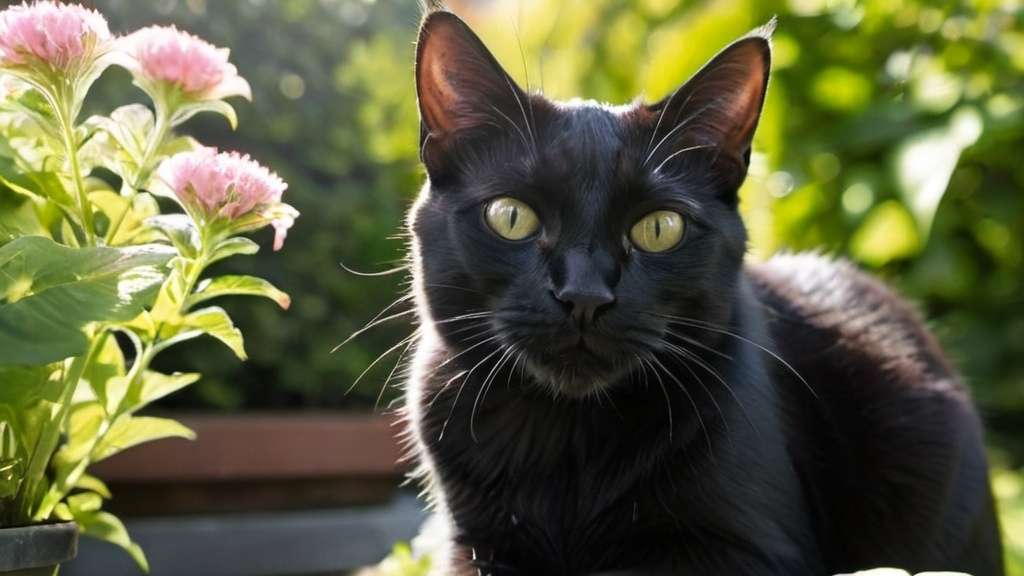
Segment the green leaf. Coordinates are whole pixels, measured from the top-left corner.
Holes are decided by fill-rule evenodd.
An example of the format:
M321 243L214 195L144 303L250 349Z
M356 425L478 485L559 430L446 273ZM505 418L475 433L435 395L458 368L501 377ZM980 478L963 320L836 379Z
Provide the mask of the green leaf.
M250 255L255 254L259 251L259 246L256 242L244 237L231 237L217 244L211 252L208 263L212 263L216 261L236 255Z
M30 172L22 174L0 174L0 183L17 193L31 197L48 199L74 213L78 212L76 202L68 192L60 178L57 174L50 172Z
M195 434L191 429L172 419L153 417L132 416L127 414L118 418L107 432L100 443L93 452L92 461L97 462L124 450L134 446L159 439L177 437L189 439L194 439Z
M64 218L63 213L54 205L44 200L16 194L0 186L0 246L18 237L31 236L50 236L50 226L54 220Z
M97 216L102 215L109 224L104 232L105 243L109 246L119 246L144 243L156 240L160 237L149 225L150 218L159 214L159 207L152 195L141 193L126 197L111 190L101 190L89 193L89 198L98 211Z
M190 313L183 317L183 328L209 335L219 340L231 348L239 359L243 360L247 358L244 347L241 331L234 326L226 311L219 307L208 307Z
M171 120L171 127L178 126L200 112L213 112L221 115L227 119L233 131L237 126L237 116L233 107L223 100L207 100L198 103L182 106L177 110Z
M84 459L89 457L97 437L106 420L105 410L98 401L76 403L72 408L67 431L67 441L53 457L53 466L55 470L55 477L54 484L60 485L65 482L74 468Z
M71 508L71 512L82 534L108 541L124 549L135 561L145 573L149 572L148 563L140 546L132 541L123 523L115 516L107 512L78 509Z
M41 237L26 237L17 239L0 248L0 364L28 365L49 363L82 353L89 344L83 328L93 321L127 321L137 316L152 299L166 275L165 265L176 252L171 248L155 245L119 248L108 247L70 248Z
M57 448L60 441L61 424L57 402L62 396L63 389L60 379L53 377L59 365L43 366L0 366L0 460L0 494L15 493L15 500L0 501L0 525L30 522L39 499L48 487L49 478L44 475L50 456Z
M131 159L137 163L141 161L144 154L148 136L153 131L155 122L152 111L146 106L139 104L129 104L113 110L108 117L100 116L90 117L85 124L106 132Z
M272 299L283 309L287 309L291 303L288 295L274 286L270 282L258 277L239 275L227 275L204 281L198 286L195 292L188 299L188 305L191 306L215 297L229 295L241 295L262 296Z
M102 338L102 342L97 342L91 357L79 381L87 382L92 392L92 397L86 398L79 389L76 401L85 401L93 399L99 400L108 415L115 412L125 393L126 386L125 369L125 357L117 340L108 333L104 333L94 338Z
M100 494L90 491L84 491L72 495L66 498L66 503L74 516L76 510L84 512L98 512L102 506L103 498Z
M116 109L108 116L92 116L83 125L97 134L79 151L82 162L87 166L102 166L115 172L127 183L137 182L141 171L145 168L141 164L144 158L147 139L154 129L154 115L148 107L138 104L130 104Z
M112 497L110 490L104 482L95 476L88 474L83 474L75 484L75 488L79 490L84 490L94 492L103 498L108 499Z
M192 137L188 136L180 136L168 140L160 149L160 155L168 157L178 153L194 151L204 146Z
M130 391L125 403L125 409L133 411L190 385L198 381L201 375L197 373L177 373L169 375L154 371L148 370L143 375L141 385Z
M181 254L187 258L194 259L198 257L201 246L199 232L192 218L185 214L166 214L152 217L148 219L147 223L162 233Z

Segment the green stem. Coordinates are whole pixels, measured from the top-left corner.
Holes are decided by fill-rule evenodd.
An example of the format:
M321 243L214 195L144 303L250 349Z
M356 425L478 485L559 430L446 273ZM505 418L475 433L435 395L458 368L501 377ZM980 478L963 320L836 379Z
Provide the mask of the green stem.
M152 172L151 164L170 132L171 124L167 106L161 103L160 99L155 99L154 104L154 129L148 136L143 155L139 162L139 171L131 185L136 192L145 186Z
M96 242L91 203L88 198L78 155L78 146L75 136L74 118L75 114L74 91L72 86L61 83L56 85L54 99L51 103L55 112L70 165L72 182L78 202L87 246L95 246Z
M21 491L25 497L23 508L24 517L36 522L48 520L52 514L54 507L70 492L70 487L52 485L47 489L45 497L40 500L33 495L41 489L40 484L46 480L46 469L53 455L60 445L62 433L66 430L75 391L88 366L105 344L106 331L103 330L90 339L90 347L85 354L73 358L69 365L65 364L61 396L57 402L58 412L48 423L36 446L31 450L32 456L25 474L26 484ZM39 501L39 507L33 512L30 506Z

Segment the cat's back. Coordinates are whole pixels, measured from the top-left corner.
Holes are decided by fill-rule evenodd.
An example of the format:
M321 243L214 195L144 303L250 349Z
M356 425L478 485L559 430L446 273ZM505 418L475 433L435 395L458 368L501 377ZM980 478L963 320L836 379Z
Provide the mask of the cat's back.
M916 571L936 569L935 558L945 558L944 569L954 566L976 575L1002 574L998 534L989 489L979 420L961 380L933 336L911 306L881 282L857 270L852 264L811 254L779 255L746 271L767 320L784 407L792 424L790 446L807 495L817 508L817 514L837 569L858 565L896 565Z
M910 305L880 281L858 270L850 263L810 253L776 255L764 263L749 266L747 270L765 312L777 344L787 349L793 360L813 362L814 358L833 356L843 360L846 369L870 370L878 377L908 388L932 389L950 393L962 391L960 380L935 339ZM863 362L869 362L872 366L859 366ZM799 348L792 345L799 340Z

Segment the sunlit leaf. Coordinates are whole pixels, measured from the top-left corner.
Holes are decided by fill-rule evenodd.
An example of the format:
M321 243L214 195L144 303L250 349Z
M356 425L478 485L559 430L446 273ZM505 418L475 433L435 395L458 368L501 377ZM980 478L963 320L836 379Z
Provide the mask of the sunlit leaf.
M199 232L192 218L185 214L167 214L150 217L147 223L161 232L184 257L191 258L198 257L200 246Z
M106 334L101 346L95 351L82 376L82 380L87 381L95 396L109 415L114 412L125 394L127 382L125 378L125 358L117 341L112 335Z
M15 173L6 173L0 172L0 183L18 193L32 197L44 198L52 201L58 205L73 211L77 210L77 203L68 192L60 178L56 174L49 172Z
M215 246L209 259L210 263L236 255L251 255L258 252L259 246L256 242L244 237L237 236L226 239Z
M149 370L144 373L141 385L131 391L126 402L128 408L133 410L146 405L192 384L200 378L200 373L177 373L169 375Z
M43 237L27 237L17 239L0 248L0 364L45 364L84 352L88 342L81 329L92 321L127 321L138 315L151 300L167 273L164 266L174 254L173 250L163 246L151 245L123 248L101 247L75 249L63 246Z
M215 297L229 295L241 295L262 296L272 299L282 308L287 309L291 303L288 295L275 287L268 281L258 277L238 275L225 275L203 282L188 299L188 305L192 306L196 304Z
M76 489L94 492L103 498L108 499L112 497L110 490L104 482L95 476L88 474L83 474L74 485Z
M219 114L227 119L232 129L237 128L237 116L233 107L223 100L216 99L212 100L206 100L192 104L181 106L176 112L171 121L172 126L180 125L195 115L202 112L213 112Z
M152 232L147 224L150 218L159 213L159 207L151 195L144 193L135 194L130 197L126 197L110 190L91 192L89 198L100 214L104 215L109 223L107 228L104 232L105 243L109 246L116 246L145 243L159 239L157 235Z
M165 438L181 438L192 439L196 436L191 429L172 419L154 417L123 415L115 421L93 452L93 462L97 462L131 447L144 443Z
M115 516L107 512L77 509L71 509L72 514L82 534L108 541L124 549L135 561L144 572L148 573L149 569L147 560L140 546L132 541L123 523Z
M188 329L212 336L230 347L239 359L245 360L247 356L245 352L241 331L235 327L227 313L221 307L207 307L188 314L183 318L182 327Z

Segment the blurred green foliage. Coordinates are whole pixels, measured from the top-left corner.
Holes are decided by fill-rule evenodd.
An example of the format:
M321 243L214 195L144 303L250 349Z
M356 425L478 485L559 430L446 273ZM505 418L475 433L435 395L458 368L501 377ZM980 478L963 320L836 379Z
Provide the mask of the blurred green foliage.
M558 98L584 97L614 103L663 98L724 45L778 14L774 70L743 205L751 232L754 258L780 250L814 249L850 258L890 280L920 306L966 375L981 406L994 443L1004 449L1008 466L1024 463L1024 166L1024 1L1020 0L714 0L517 0L453 3L520 83ZM232 60L253 86L254 103L238 103L239 132L209 118L188 126L197 135L224 148L247 150L291 184L285 199L303 212L283 253L263 252L232 272L258 271L293 296L293 308L285 313L261 302L226 302L247 337L251 360L242 365L211 347L199 346L168 362L187 363L210 377L177 402L227 407L373 406L398 353L384 359L348 396L345 392L369 364L411 332L407 317L368 331L332 354L330 350L381 312L401 312L387 307L405 292L404 274L369 278L345 271L380 272L402 264L401 217L420 184L412 55L420 6L411 0L240 0L235 2L96 0L117 33L151 23L172 23L232 51Z
M420 185L417 149L418 122L411 71L411 45L419 19L419 7L411 1L313 0L242 0L229 2L98 0L95 7L106 16L114 33L123 33L149 24L174 25L231 51L231 60L253 87L253 102L234 101L240 121L237 133L218 119L196 117L184 130L221 149L242 150L277 172L289 185L284 199L302 212L281 253L270 252L271 234L261 238L262 252L245 262L227 263L220 273L258 273L294 296L288 312L241 299L223 303L245 335L251 361L241 363L204 341L161 359L166 368L203 371L203 383L168 400L167 405L232 409L319 407L372 409L395 359L382 362L379 370L364 377L363 386L346 395L356 378L380 355L411 332L408 320L370 331L332 354L333 349L401 296L405 289L401 275L364 277L345 271L340 264L362 273L381 272L402 264L403 242L396 240L408 202ZM110 87L97 86L96 108L105 110L130 79L109 73L100 80Z

